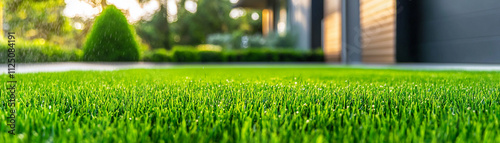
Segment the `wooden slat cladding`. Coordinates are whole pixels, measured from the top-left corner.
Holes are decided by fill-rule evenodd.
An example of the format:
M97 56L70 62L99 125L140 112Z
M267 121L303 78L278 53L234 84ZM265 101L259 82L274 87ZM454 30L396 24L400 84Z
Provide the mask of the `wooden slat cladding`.
M395 63L395 26L396 18L395 20L396 4L396 0L360 0L360 19L362 34L362 61L365 63Z
M274 30L273 27L273 11L269 9L263 9L262 12L262 32L264 36L267 36L270 32Z
M340 62L341 58L342 36L342 22L341 24L342 18L341 11L340 0L326 0L325 3L325 15L323 23L324 27L324 37L323 42L325 57L326 62Z

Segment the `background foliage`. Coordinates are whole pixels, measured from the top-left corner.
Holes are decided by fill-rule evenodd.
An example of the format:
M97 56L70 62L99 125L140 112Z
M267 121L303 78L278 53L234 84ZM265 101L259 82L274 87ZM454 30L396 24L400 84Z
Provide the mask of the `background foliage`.
M78 49L69 49L61 48L60 46L52 44L42 44L39 42L35 42L17 41L15 46L16 50L16 62L23 63L47 62L57 62L76 61L80 61L83 55L82 50ZM7 63L7 56L9 47L7 42L3 41L4 42L0 42L0 62Z
M7 0L1 2L5 3L3 7L4 13L4 17L3 21L5 22L4 28L9 31L13 31L19 33L16 36L23 39L30 40L41 39L48 42L52 42L59 45L71 45L71 34L72 28L67 17L62 14L65 7L64 0Z
M243 61L250 58L233 58L237 57L250 57L240 55L254 55L252 51L265 51L269 54L276 55L277 51L285 51L292 48L295 41L293 35L280 36L272 33L266 37L262 37L262 18L255 20L251 18L252 13L261 14L260 10L243 9L244 14L235 18L230 16L230 12L234 10L229 0L195 0L197 5L196 12L188 11L185 6L186 0L176 0L177 12L176 16L173 20L167 8L172 4L162 0L137 0L141 6L148 2L155 1L159 2L160 8L153 15L145 16L140 21L133 23L132 36L128 36L102 31L112 37L105 39L107 37L88 39L93 34L89 31L99 23L95 18L71 17L66 17L62 14L66 4L64 0L4 0L0 9L4 15L0 22L5 21L4 27L6 31L13 31L17 32L16 38L23 41L37 44L26 44L24 49L39 49L43 47L59 47L57 48L46 48L42 50L27 50L29 55L53 55L47 51L59 49L66 55L74 55L74 51L86 51L86 58L71 58L71 60L87 60L94 61L96 57L108 57L103 61L135 61L139 60L150 61L168 61L173 62L182 61L182 54L195 53L194 61ZM85 42L99 42L99 38L103 42L101 46L125 44L119 41L136 41L137 45L129 42L130 46L115 46L106 50L102 48L96 48L104 51L97 51L92 54L88 54L96 49L86 49ZM80 0L94 7L100 8L108 6L107 0ZM195 48L204 44L209 44L222 47L222 51L206 51ZM55 60L47 60L41 56L26 57L23 61L38 62L50 62ZM111 54L114 56L101 56L105 53L119 52L130 56L119 57L120 54ZM138 44L139 52L117 49L118 47L136 49ZM76 29L75 24L82 24L84 29ZM181 47L178 45L189 45L181 49L172 47ZM262 57L268 61L282 61ZM303 58L292 58L301 62ZM306 55L313 52L306 52L301 55ZM124 12L127 17L127 12L123 10L118 10ZM137 59L136 53L140 53ZM190 50L185 48L194 48ZM183 51L191 51L186 53Z

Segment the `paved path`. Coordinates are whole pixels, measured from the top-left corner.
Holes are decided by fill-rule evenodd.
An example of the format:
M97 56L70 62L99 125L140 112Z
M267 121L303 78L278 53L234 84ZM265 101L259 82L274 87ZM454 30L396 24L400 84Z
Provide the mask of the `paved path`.
M391 69L427 70L457 70L480 71L500 71L500 64L430 64L426 63L410 64L382 65L350 65L348 66L336 64L310 63L213 63L207 64L203 63L185 64L161 63L135 62L124 62L106 63L98 62L94 63L88 62L63 62L59 63L50 63L16 64L16 73L24 73L47 72L59 72L77 70L99 70L103 71L138 68L171 68L180 65L220 65L226 67L236 66L241 67L241 66L250 67L254 66L257 67L279 67L281 66L288 67L296 65L309 65L331 67L352 67L357 68L380 69L390 68ZM7 65L3 63L0 67L0 74L7 73Z
M47 72L58 72L78 70L80 71L93 70L97 70L106 71L123 69L142 68L166 68L171 66L173 64L168 64L164 63L160 64L139 62L135 63L119 63L121 62L113 63L107 63L75 62L61 62L59 63L32 63L28 64L20 63L16 64L16 73L24 73ZM6 73L8 72L6 64L2 64L0 68L0 73Z
M455 70L476 71L500 71L500 64L462 64L448 63L444 64L438 63L412 63L410 64L405 64L385 65L359 65L359 67L364 68L390 68L399 69L418 70Z

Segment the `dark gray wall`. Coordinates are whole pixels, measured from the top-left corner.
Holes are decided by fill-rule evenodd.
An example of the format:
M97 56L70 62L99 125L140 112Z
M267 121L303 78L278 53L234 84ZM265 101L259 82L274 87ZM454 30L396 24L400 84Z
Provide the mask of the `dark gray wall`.
M500 0L419 0L408 7L417 8L418 15L414 15L414 24L409 24L413 31L408 34L415 34L413 41L409 39L411 46L406 49L415 53L416 59L412 59L419 62L464 63L500 63Z
M342 43L342 62L346 64L354 64L361 63L362 54L360 53L362 52L361 47L362 47L361 42L361 36L360 13L360 0L342 0L343 10L342 19L343 23L342 27L342 38L343 36Z
M412 0L398 0L396 5L397 9L396 16L397 14L396 21L396 62L419 62L417 53L419 52L416 45L418 45L417 40L418 35L419 27L417 23L419 22L419 5L418 1Z
M321 49L322 43L322 29L321 25L324 15L324 7L323 5L324 1L322 0L311 0L311 44L311 48L314 49Z

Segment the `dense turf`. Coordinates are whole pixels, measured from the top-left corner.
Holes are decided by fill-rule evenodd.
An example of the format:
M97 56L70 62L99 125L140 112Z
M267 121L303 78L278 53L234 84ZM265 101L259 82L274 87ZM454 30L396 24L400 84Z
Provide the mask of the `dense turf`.
M365 141L394 142L441 142L446 141L483 142L500 142L500 72L423 71L359 69L295 66L266 68L258 67L243 67L237 68L192 66L169 69L145 69L98 72L75 72L26 74L18 74L17 135L13 137L7 133L6 121L7 111L4 101L7 101L6 91L1 92L0 129L0 142L14 139L29 142L49 141L60 142L73 142L79 140L90 142L116 141L129 142L147 142L154 141L175 142L209 141L285 142ZM6 75L2 75L2 80L7 80Z

